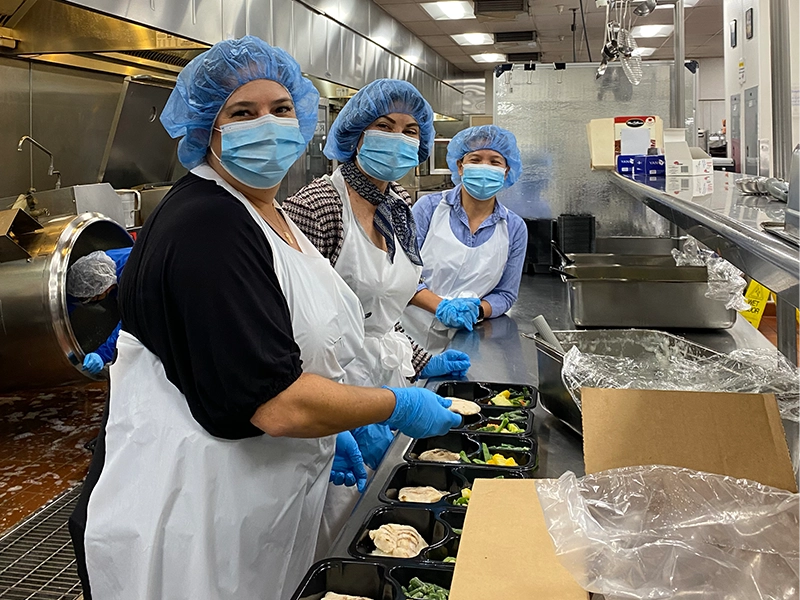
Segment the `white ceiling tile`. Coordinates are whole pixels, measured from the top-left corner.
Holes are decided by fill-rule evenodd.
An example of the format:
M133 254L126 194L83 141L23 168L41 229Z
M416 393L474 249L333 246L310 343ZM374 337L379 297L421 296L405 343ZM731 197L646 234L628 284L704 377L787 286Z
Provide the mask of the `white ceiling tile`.
M415 22L428 22L431 20L429 15L417 4L411 3L403 4L388 4L381 7L397 20L404 24Z
M430 19L426 22L423 21L419 22L408 22L407 27L418 36L431 35L442 35L442 31L439 27L440 22L436 22Z
M421 36L421 39L424 43L433 48L446 47L456 47L457 45L450 36L444 35L433 35L429 36Z

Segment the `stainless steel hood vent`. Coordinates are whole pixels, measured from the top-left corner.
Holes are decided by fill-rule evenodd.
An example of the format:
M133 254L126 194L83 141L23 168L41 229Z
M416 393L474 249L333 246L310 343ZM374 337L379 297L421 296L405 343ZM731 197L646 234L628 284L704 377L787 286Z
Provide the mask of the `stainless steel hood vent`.
M172 53L149 50L133 50L120 53L126 55L158 63L168 64L182 68L188 64L193 56L187 57L183 56L184 52L180 55Z
M55 0L0 0L0 37L11 40L11 44L0 44L0 55L7 54L31 59L129 76L152 74L174 76L195 56L209 46Z
M12 28L36 2L38 0L0 0L0 27L7 27Z

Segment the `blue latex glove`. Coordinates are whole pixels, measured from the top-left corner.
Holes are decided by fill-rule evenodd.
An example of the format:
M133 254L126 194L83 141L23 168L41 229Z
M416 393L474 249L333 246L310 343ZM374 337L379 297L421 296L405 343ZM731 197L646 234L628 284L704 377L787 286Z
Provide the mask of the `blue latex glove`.
M95 375L99 374L102 370L104 366L104 362L100 355L96 353L90 353L86 355L84 360L82 369L90 374Z
M469 356L462 352L455 350L447 350L442 353L432 357L420 373L420 376L424 378L447 375L452 375L456 377L464 377L471 364Z
M451 401L441 397L427 389L416 387L406 388L389 388L396 396L396 406L390 418L384 424L397 429L406 435L415 438L421 438L444 435L452 428L460 426L462 421L461 416L446 409L451 405Z
M437 307L435 315L438 320L448 327L453 328L465 328L471 332L479 317L479 312L480 300L477 298L456 298L454 299L443 299Z
M367 476L361 453L355 439L348 430L337 435L334 459L330 477L330 481L336 485L344 485L350 487L356 484L359 492L363 492L366 486Z
M364 463L373 470L377 469L385 454L389 446L394 439L394 435L388 426L381 424L373 424L362 427L359 427L351 431L356 441L363 458Z

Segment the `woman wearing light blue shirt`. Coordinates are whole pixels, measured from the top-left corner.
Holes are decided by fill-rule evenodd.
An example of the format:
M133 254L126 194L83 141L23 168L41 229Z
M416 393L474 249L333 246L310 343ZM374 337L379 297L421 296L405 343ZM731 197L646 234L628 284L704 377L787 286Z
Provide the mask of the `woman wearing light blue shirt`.
M494 125L471 127L458 133L448 145L447 160L456 188L420 198L412 209L423 263L422 282L403 315L402 326L415 341L433 351L445 347L455 330L462 328L470 330L479 320L500 316L510 309L517 299L527 243L527 229L523 220L496 200L497 192L514 184L521 174L521 161L514 134Z

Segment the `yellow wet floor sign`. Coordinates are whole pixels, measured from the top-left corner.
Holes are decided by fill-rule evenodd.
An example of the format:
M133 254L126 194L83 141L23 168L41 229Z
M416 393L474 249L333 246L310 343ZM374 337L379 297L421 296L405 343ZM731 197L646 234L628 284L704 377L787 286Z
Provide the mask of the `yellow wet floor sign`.
M765 287L755 280L751 280L745 294L745 300L750 306L750 310L741 311L742 316L746 319L756 328L758 328L767 303L770 297L771 292Z

